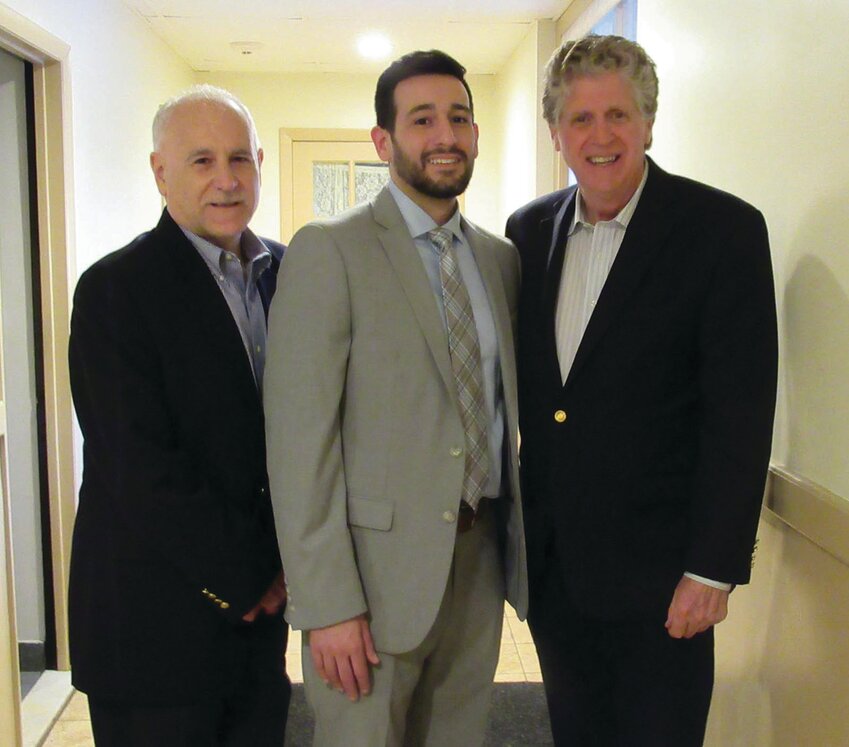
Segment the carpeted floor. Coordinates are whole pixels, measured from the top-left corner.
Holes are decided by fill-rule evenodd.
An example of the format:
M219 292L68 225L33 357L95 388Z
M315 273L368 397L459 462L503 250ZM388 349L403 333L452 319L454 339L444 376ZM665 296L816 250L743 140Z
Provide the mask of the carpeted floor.
M490 713L489 725L484 747L552 747L553 743L549 726L543 688L539 683L495 683ZM303 686L295 684L290 707L285 747L309 747L312 741L313 727L312 717L305 700Z

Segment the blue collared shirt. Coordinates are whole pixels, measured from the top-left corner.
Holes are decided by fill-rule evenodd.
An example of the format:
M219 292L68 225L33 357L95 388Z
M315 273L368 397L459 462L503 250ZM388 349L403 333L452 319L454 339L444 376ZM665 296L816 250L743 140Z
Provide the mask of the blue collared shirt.
M501 492L502 466L502 448L504 432L504 404L498 344L494 319L485 287L473 254L463 231L464 221L458 208L453 215L442 227L450 230L454 238L454 246L461 274L469 294L480 346L485 403L488 418L489 476L483 493L484 497L498 497ZM439 252L428 238L427 233L439 227L429 215L406 195L390 180L388 186L409 230L427 273L438 309L446 329L446 346L448 345L447 328L439 266Z
M257 388L261 392L266 353L266 341L267 331L265 314L257 283L261 275L271 266L272 253L254 233L246 229L241 238L241 248L245 261L244 266L238 256L186 230L180 228L204 260L216 281L229 307L240 334L253 371Z

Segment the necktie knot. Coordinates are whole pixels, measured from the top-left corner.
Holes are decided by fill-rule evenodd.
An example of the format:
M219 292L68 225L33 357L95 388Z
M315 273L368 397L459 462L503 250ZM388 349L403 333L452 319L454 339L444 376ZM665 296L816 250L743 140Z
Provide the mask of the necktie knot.
M453 244L453 234L449 229L442 227L431 230L428 233L428 237L433 244L438 250L442 254L449 250Z

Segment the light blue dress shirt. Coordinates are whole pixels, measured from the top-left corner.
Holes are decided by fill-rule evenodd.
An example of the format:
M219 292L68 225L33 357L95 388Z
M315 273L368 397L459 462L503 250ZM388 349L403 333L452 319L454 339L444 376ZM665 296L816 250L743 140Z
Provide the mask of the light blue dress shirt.
M271 252L255 234L246 229L241 238L241 249L246 261L244 266L238 256L186 230L181 229L206 263L218 285L229 307L237 326L252 368L257 388L261 392L266 353L266 341L267 331L265 314L257 284L260 277L271 265L272 257Z

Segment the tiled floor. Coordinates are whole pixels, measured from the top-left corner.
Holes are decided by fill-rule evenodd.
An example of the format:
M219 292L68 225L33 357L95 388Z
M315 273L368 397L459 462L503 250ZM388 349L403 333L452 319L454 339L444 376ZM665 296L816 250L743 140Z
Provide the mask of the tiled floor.
M518 620L513 610L508 606L505 611L499 662L495 682L541 682L541 677L538 660L527 624ZM44 747L93 747L86 697L81 693L75 693L44 743ZM299 631L293 631L290 636L287 658L287 669L293 682L302 682L302 673Z

